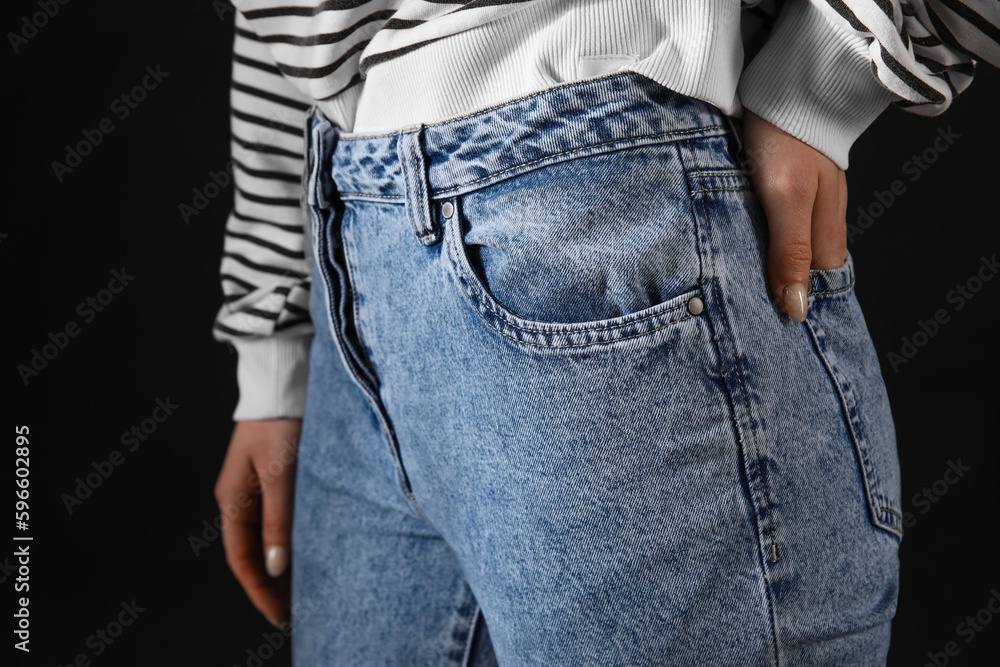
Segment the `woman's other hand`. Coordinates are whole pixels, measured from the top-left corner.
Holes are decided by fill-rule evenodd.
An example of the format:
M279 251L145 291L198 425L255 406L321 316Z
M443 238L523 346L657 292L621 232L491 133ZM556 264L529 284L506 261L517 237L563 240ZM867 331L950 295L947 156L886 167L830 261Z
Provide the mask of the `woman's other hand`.
M276 626L285 621L290 609L290 571L292 514L296 462L302 422L299 418L237 421L215 489L215 497L223 517L222 537L228 565L256 608Z

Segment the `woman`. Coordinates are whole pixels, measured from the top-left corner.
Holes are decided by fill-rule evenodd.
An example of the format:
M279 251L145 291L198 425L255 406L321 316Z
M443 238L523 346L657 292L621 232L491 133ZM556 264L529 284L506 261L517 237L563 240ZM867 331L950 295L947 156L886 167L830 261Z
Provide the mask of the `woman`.
M897 595L900 488L893 425L877 360L853 291L856 270L845 248L846 168L853 140L892 102L927 114L943 110L969 82L973 57L997 62L996 16L952 3L805 2L766 3L706 2L326 2L304 7L246 0L237 6L232 95L236 203L228 224L222 275L226 298L214 331L239 351L237 424L215 494L229 521L223 533L228 562L255 605L276 624L292 618L294 662L301 665L435 664L484 665L884 664Z

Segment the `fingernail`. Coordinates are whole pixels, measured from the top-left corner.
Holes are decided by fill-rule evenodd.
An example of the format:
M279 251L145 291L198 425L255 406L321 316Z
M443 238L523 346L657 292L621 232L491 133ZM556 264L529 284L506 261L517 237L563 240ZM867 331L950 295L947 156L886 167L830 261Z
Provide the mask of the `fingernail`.
M288 550L282 546L271 546L268 550L266 556L265 568L268 574L272 577L277 577L282 575L287 567L288 563Z
M804 322L806 318L807 308L807 290L805 285L797 283L785 287L783 293L784 302L787 313L791 319L797 322Z

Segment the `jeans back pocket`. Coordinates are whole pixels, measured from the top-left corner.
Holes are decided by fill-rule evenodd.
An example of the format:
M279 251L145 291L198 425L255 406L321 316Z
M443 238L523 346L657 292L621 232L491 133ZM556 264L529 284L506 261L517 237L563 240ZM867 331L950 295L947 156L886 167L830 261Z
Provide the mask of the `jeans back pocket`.
M849 257L843 265L835 269L812 271L810 277L810 300L807 323L818 352L837 391L857 456L871 523L897 537L902 538L901 491L900 470L893 419L878 359L854 290L855 276L853 257Z

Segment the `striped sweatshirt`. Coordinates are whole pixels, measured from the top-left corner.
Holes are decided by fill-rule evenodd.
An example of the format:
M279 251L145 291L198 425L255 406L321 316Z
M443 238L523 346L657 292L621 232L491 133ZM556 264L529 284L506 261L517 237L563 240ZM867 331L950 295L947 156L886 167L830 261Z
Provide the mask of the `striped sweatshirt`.
M708 102L736 117L747 108L809 144L846 169L850 146L889 104L923 115L938 115L970 84L978 60L1000 65L1000 0L628 0L308 0L232 0L236 8L231 91L231 146L235 200L227 221L220 275L224 298L214 323L213 336L236 347L240 398L233 416L235 420L302 416L312 327L308 312L312 272L305 243L303 198L304 126L308 108L317 106L344 131L392 131L421 122L436 122L555 85L622 70L636 71L673 90Z

